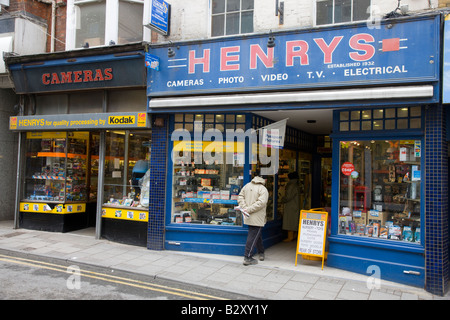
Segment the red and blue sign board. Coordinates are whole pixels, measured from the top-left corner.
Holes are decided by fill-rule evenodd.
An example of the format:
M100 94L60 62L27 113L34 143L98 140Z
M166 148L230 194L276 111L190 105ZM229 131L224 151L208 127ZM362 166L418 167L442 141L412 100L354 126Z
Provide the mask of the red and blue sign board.
M175 56L169 58L167 53L169 46L151 46L148 52L160 58L159 72L151 70L148 74L148 95L154 97L193 94L238 92L247 91L333 87L355 85L431 82L439 80L439 14L424 17L382 21L378 27L364 23L355 25L275 33L275 47L267 47L269 35L263 35L207 40L200 42L183 42L172 45Z

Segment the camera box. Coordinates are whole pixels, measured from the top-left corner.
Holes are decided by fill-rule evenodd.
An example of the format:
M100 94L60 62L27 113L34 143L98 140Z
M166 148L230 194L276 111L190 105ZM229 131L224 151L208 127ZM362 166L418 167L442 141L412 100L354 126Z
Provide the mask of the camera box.
M368 223L378 223L381 225L385 225L385 224L387 220L387 212L375 210L369 210L367 214Z
M363 211L358 211L354 210L353 213L353 221L357 224L367 224L367 213Z

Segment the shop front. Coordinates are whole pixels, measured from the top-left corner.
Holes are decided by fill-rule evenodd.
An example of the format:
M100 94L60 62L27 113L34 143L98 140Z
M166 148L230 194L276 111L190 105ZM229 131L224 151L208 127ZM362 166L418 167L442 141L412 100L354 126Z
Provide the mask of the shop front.
M439 228L431 223L432 217L448 215L444 207L436 206L435 195L444 196L435 188L448 180L432 173L447 167L434 159L448 148L436 134L445 129L442 107L439 103L441 15L435 14L381 21L377 28L363 24L227 38L149 46L149 52L159 60L159 70L148 71L148 110L160 125L153 128L152 155L150 171L161 173L166 179L150 182L150 202L164 194L166 201L149 209L153 225L149 232L148 248L235 254L242 254L247 228L233 209L236 204L236 195L257 168L268 167L266 178L270 196L264 238L267 247L283 239L281 189L286 173L296 171L302 175L300 185L304 188L302 208L321 207L328 202L331 206L331 228L328 240L328 256L327 265L394 281L435 289L434 284L441 278L427 259L445 259L434 245L433 237L444 237ZM305 125L296 125L312 110L329 110L332 114L332 164L318 154L327 147L314 143L322 138L308 132ZM283 114L290 114L285 132L294 132L281 149L267 147L258 130L285 118Z
M9 129L19 133L18 177L20 182L16 191L15 227L57 232L66 232L95 226L96 237L121 242L145 246L147 240L148 204L148 163L150 158L151 140L150 122L146 112L144 48L141 44L118 47L28 56L8 57L7 62L19 99L19 115L10 118Z

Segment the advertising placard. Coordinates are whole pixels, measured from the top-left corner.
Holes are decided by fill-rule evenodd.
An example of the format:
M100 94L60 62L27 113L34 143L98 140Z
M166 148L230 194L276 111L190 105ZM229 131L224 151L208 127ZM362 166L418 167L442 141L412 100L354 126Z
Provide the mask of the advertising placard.
M150 22L147 26L157 32L165 36L170 35L170 4L163 0L151 0L151 7Z
M327 225L328 213L319 209L312 209L310 210L301 210L300 217L296 254L295 265L297 265L297 258L298 254L309 256L322 257L322 270L325 257L325 249Z
M128 113L107 113L71 114L51 115L29 116L18 116L10 117L9 129L14 131L59 130L99 129L119 129L146 128L150 127L150 122L148 118L148 114L144 112L140 113L134 112Z

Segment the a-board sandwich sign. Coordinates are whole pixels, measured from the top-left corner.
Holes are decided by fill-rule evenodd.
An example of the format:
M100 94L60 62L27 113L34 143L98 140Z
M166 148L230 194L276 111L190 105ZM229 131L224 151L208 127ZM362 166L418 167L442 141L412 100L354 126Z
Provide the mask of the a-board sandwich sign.
M322 270L324 263L327 225L328 213L325 211L318 211L322 209L313 209L309 210L301 210L300 216L296 254L295 265L297 265L297 257L299 254L309 256L322 257Z

